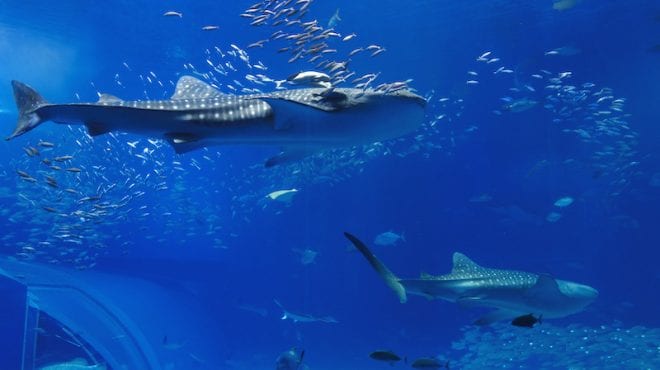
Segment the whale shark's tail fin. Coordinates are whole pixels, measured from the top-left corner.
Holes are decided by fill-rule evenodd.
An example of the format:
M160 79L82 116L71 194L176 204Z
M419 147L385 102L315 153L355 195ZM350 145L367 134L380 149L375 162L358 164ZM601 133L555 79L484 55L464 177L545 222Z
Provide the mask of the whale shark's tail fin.
M401 303L405 303L407 299L405 287L400 283L400 279L391 272L368 248L367 246L354 236L348 232L344 232L345 237L358 249L380 276L384 279L386 283L397 295Z
M15 101L17 106L19 115L17 124L14 132L5 140L10 140L27 132L33 128L44 122L44 119L37 114L36 110L48 104L36 91L27 85L15 80L12 83Z

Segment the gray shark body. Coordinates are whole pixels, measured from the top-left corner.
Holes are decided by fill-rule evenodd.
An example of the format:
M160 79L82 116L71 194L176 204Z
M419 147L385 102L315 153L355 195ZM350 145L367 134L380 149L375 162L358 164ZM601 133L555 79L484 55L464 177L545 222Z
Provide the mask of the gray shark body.
M325 323L339 323L336 319L330 316L317 317L309 314L299 313L294 313L284 308L278 300L274 299L274 303L283 311L281 318L281 320L290 320L296 323L324 322Z
M496 310L478 319L475 324L485 325L501 320L513 319L522 315L532 314L546 318L559 318L582 311L588 305L597 297L598 292L591 287L568 281L556 279L546 274L537 274L519 271L488 268L480 266L461 253L453 253L453 268L450 274L436 276L423 273L418 279L399 279L359 240L350 234L345 233L346 237L350 240L397 295L402 303L407 302L407 294L420 295L430 299L441 299L467 306L495 307Z
M407 91L389 93L347 88L328 89L322 88L307 88L248 95L225 94L194 77L184 76L178 81L174 94L168 101L124 101L111 95L101 94L99 101L95 103L67 104L48 104L33 88L16 81L12 81L19 117L17 127L8 140L23 134L46 121L67 124L84 124L92 137L112 131L121 131L166 139L178 154L208 146L223 144L245 144L278 145L284 149L280 155L269 160L267 166L297 159L316 152L337 147L364 144L398 137L416 129L424 120L425 99Z

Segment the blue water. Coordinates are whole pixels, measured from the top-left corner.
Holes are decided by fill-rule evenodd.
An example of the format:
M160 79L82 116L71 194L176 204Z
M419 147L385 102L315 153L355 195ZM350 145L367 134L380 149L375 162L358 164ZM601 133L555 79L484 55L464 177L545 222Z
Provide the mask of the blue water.
M390 366L368 359L369 352L386 347L411 358L442 355L458 368L660 368L660 306L658 261L660 192L659 118L660 4L649 1L576 1L569 10L554 10L552 1L314 1L306 18L324 26L338 8L341 19L335 29L344 36L355 32L357 39L332 43L344 57L356 46L380 45L387 50L379 56L355 55L349 65L357 74L380 73L377 84L412 79L410 86L429 100L426 123L420 131L384 145L322 154L287 166L266 170L261 164L278 150L272 147L214 147L177 156L165 142L149 143L145 137L119 133L89 138L79 126L44 125L18 139L0 144L1 253L23 260L139 278L188 294L190 300L202 304L212 336L205 338L225 360L216 368L273 369L277 355L293 346L304 348L310 369L378 369ZM274 90L275 84L251 85L244 75L260 73L277 80L314 66L304 62L286 63L291 55L278 52L276 43L247 49L249 44L268 37L275 28L250 26L250 20L238 17L252 2L168 1L64 2L57 5L31 1L7 1L0 14L0 117L5 135L12 131L16 116L9 80L25 81L52 102L96 101L101 91L129 100L169 98L179 76L193 73L233 94L228 85ZM452 253L459 250L483 266L542 272L595 287L601 295L583 312L521 332L507 325L476 329L469 324L483 312L414 296L402 305L342 235L348 230L373 246L374 237L388 230L405 234L405 242L373 250L399 276L449 273ZM69 154L75 156L70 165L84 169L81 174L57 172L60 188L54 191L41 180L49 173L40 159ZM291 311L337 318L338 324L281 321L275 298ZM103 192L104 213L94 220L81 220L74 211L91 208L79 197ZM588 90L584 101L547 87L561 72L571 72L560 83ZM231 55L221 58L214 47L229 53L232 43L248 52L252 65L260 61L269 69L257 71ZM595 121L612 118L630 130L589 140L599 133ZM533 99L538 104L522 112L506 111L504 97ZM299 190L289 205L265 200L268 192L293 188ZM208 61L230 61L237 71L210 78ZM314 264L303 265L293 248L319 251ZM537 347L554 330L565 349ZM594 338L611 337L635 327L609 348ZM40 180L35 185L21 180L15 170L26 171ZM554 206L556 200L569 196L575 201L566 208ZM39 147L40 156L27 157L24 147ZM64 240L63 233L80 235L81 244ZM266 315L239 308L243 304L268 311ZM545 55L560 47L571 47L565 55ZM36 146L41 139L57 144L53 149ZM183 13L183 18L162 16L171 9ZM68 217L45 211L42 206L53 206ZM80 196L69 197L61 189L74 188ZM476 60L490 51L493 63ZM582 335L579 330L601 330L599 335ZM219 25L218 31L201 31L204 25ZM149 302L145 310L158 310L158 302ZM606 94L614 97L599 104L595 101ZM611 110L612 99L626 100ZM526 340L510 340L520 332ZM644 346L644 355L630 348ZM617 358L603 356L621 350ZM562 216L551 222L552 211Z

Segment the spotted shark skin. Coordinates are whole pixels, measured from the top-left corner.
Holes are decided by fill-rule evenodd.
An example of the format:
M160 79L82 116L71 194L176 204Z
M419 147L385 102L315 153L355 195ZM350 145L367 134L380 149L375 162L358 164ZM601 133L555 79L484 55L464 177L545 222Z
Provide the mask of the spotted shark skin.
M402 279L395 276L358 238L346 232L346 236L397 295L402 304L407 301L407 294L418 295L431 299L441 299L468 307L490 307L496 309L475 321L477 325L487 325L497 321L512 319L523 315L532 314L546 318L558 318L567 316L581 311L598 297L598 292L594 288L574 282L556 279L546 274L537 274L521 271L497 269L482 267L461 253L453 253L453 268L450 274L436 276L422 273L418 279Z
M240 144L277 145L283 149L281 154L268 160L267 165L273 165L301 158L319 151L338 147L365 144L399 137L415 130L425 119L425 99L408 91L388 93L348 88L307 88L246 95L224 94L212 86L190 76L184 76L179 79L174 93L169 100L151 101L125 101L108 94L102 94L96 103L49 104L32 88L18 81L12 81L19 117L16 128L7 140L17 137L48 121L64 124L84 124L92 137L112 131L123 131L167 140L179 154L213 145Z

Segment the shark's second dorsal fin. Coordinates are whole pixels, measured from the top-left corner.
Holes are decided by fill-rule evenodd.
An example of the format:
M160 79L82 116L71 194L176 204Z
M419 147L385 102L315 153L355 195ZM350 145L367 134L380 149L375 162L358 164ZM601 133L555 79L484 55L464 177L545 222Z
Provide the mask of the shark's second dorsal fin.
M196 99L202 99L219 98L229 96L221 92L212 86L192 76L182 76L178 81L174 93L171 98L173 100Z
M113 95L105 93L101 93L100 95L99 93L99 98L98 103L117 103L122 102L122 99L119 98Z
M452 274L456 274L470 272L474 272L483 268L477 264L465 255L456 251L453 255L453 263Z
M420 275L420 279L425 280L430 280L435 278L435 276L431 274L425 272L421 272Z

